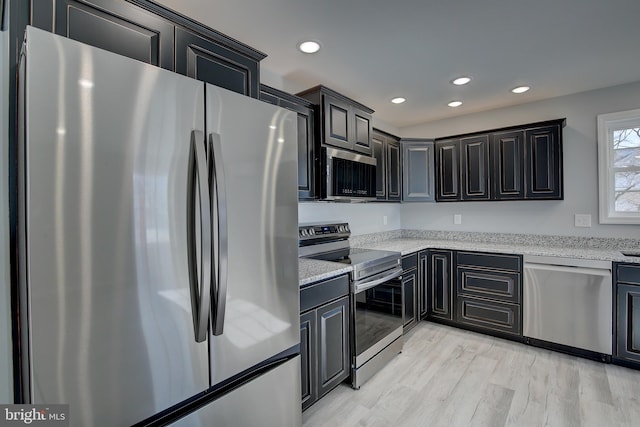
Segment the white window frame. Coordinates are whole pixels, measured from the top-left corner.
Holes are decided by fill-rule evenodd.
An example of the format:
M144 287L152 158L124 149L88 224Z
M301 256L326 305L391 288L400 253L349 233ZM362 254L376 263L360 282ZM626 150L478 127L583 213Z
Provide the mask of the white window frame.
M612 164L613 158L613 149L612 132L619 129L633 127L640 127L640 109L636 109L626 111L597 115L598 137L598 160L599 194L599 222L603 224L640 224L640 212L615 212L615 192L614 169Z

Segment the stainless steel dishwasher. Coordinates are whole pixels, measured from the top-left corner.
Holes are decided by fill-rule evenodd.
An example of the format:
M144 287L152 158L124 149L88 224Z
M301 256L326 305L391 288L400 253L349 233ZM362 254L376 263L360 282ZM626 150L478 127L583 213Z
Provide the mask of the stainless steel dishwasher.
M600 354L589 356L604 359L612 354L612 294L611 261L604 261L541 256L531 256L525 255L523 258L524 264L523 297L523 333L524 337Z

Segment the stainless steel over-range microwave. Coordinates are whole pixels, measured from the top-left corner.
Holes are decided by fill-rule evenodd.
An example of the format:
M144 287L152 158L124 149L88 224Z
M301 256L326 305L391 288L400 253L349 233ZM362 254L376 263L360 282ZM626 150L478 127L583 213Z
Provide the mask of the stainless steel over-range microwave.
M347 151L324 147L321 151L321 198L326 200L343 201L367 201L376 199L376 159L372 157Z

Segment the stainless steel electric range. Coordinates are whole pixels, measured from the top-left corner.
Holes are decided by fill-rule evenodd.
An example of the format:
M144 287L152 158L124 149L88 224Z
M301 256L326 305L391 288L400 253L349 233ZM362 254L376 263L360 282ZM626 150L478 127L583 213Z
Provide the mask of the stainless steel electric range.
M351 289L351 381L353 388L357 389L399 353L402 348L402 333L403 327L402 308L403 300L401 280L402 271L401 254L397 252L356 248L351 248L349 243L350 229L348 223L337 222L324 224L303 224L299 226L299 253L301 257L346 263L353 267Z

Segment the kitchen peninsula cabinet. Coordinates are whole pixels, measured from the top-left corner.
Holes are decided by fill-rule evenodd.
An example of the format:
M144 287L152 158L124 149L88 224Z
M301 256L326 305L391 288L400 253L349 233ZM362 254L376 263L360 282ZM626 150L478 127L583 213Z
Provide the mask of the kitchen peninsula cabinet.
M314 120L315 116L314 107L312 103L304 99L273 88L265 85L260 85L260 100L295 111L298 116L298 196L299 200L313 200L317 197L316 190L315 175L317 158L314 143Z
M614 276L615 290L614 329L615 333L614 340L614 351L613 358L615 362L631 365L636 368L640 368L640 265L635 264L614 263Z
M401 201L401 171L399 138L373 128L371 143L373 157L377 159L376 172L376 194L377 200L384 201Z
M147 0L40 0L31 2L31 25L78 41L207 82L255 98L259 96L259 63L266 55L205 26Z
M341 94L323 86L317 86L296 94L318 106L318 114L316 118L316 134L321 144L352 151L372 156L371 140L372 136L372 118L373 110Z
M304 286L301 290L300 295L301 314L300 319L301 349L302 409L306 409L325 394L349 377L350 372L349 325L350 308L349 297L349 279L347 274L339 277Z
M436 202L487 200L488 201L511 200L561 200L563 196L563 174L562 129L565 124L565 119L548 121L437 139L435 143Z
M402 152L401 160L402 166L402 202L416 202L435 201L434 145L433 140L425 139L402 139L400 143Z

